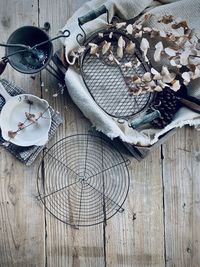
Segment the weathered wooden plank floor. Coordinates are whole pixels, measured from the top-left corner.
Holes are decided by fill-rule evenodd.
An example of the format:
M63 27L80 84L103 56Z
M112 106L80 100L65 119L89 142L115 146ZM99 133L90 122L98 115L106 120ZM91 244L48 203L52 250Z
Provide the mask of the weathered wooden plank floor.
M20 163L3 148L0 148L0 267L90 267L126 267L130 266L139 267L200 267L200 174L200 137L198 132L188 127L180 130L163 145L144 160L139 163L132 159L130 167L131 183L129 194L124 206L125 212L117 214L104 225L100 225L87 228L74 229L58 221L44 210L40 202L36 199L37 191L36 184L37 170L40 158L30 167L26 167ZM77 8L83 4L85 0L0 0L0 42L5 42L10 34L17 28L24 25L33 25L42 26L45 21L49 21L51 25L50 34L53 38ZM67 135L87 132L91 126L71 100L67 94L59 96L56 99L52 97L57 87L57 81L44 71L33 80L29 76L17 73L9 65L2 77L14 81L28 92L41 96L48 100L53 107L61 113L64 122L51 142L54 143ZM4 50L0 49L0 55L4 56ZM41 88L41 81L45 83ZM48 91L43 89L48 87Z

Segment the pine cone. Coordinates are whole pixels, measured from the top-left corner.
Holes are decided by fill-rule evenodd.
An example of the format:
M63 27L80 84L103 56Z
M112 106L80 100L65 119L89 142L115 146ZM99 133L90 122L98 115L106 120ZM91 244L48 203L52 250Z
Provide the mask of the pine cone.
M158 93L154 102L152 105L153 108L160 111L161 115L162 116L152 121L151 124L155 127L159 128L163 128L171 122L174 116L174 115L180 107L180 104L176 97L175 92L168 87L167 87L163 89L163 91Z

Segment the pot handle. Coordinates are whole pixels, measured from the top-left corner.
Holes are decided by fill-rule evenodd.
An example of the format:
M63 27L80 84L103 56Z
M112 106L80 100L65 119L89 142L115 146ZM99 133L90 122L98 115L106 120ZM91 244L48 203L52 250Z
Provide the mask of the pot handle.
M79 33L76 37L77 42L81 45L83 45L85 43L86 39L86 34L82 26L86 23L95 19L102 15L102 14L107 13L107 22L109 25L109 14L108 10L105 5L103 5L94 10L92 10L85 15L82 15L84 16L78 18L78 24L83 33L84 34ZM84 39L80 41L80 38L82 38Z
M13 97L6 91L6 90L2 83L0 81L0 95L4 97L2 98L4 98L6 102L11 98Z

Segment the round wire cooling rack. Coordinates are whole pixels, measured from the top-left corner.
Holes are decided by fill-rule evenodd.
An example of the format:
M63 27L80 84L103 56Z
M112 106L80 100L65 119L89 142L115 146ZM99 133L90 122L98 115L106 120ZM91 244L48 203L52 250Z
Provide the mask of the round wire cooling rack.
M38 169L37 185L39 194L39 198L43 203L46 209L59 220L74 227L95 225L104 222L118 212L123 212L122 206L128 194L130 180L128 168L129 160L124 157L112 144L112 143L101 137L89 134L79 134L66 137L54 144L51 148L47 150Z

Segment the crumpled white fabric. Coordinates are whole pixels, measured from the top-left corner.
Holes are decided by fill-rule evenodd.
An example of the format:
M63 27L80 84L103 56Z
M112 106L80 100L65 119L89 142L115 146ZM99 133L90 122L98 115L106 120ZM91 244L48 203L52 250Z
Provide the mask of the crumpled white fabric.
M157 142L160 136L172 129L177 127L181 127L185 125L195 126L196 128L200 128L200 114L194 112L184 107L177 112L172 122L163 129L158 129L150 128L142 130L134 130L128 126L128 123L120 124L117 121L107 114L96 104L86 88L81 76L71 65L65 75L65 80L69 93L73 100L83 113L92 123L97 129L111 138L120 137L124 141L132 144L144 146L152 145ZM116 14L125 20L133 18L142 13L149 12L158 15L170 14L188 21L190 28L194 28L200 37L200 19L199 15L200 5L200 0L159 0L161 1L145 0L94 0L86 3L78 10L72 16L62 30L68 29L71 33L70 37L62 41L65 46L66 59L71 50L78 47L76 39L77 34L81 33L77 19L90 11L99 7L104 3L109 11L109 20L111 20L114 14ZM106 15L103 15L98 18L85 24L84 29L88 35L106 26ZM200 98L200 80L198 79L190 84L188 91L190 95ZM150 21L151 26L158 26L154 20Z

